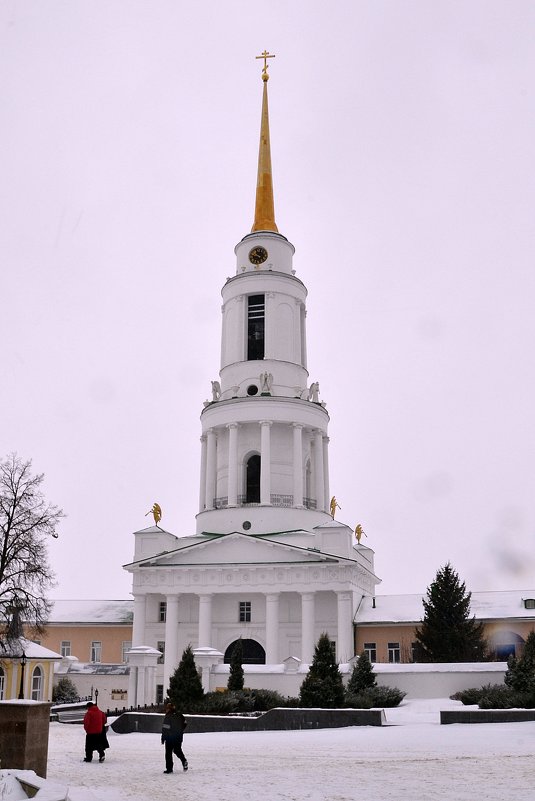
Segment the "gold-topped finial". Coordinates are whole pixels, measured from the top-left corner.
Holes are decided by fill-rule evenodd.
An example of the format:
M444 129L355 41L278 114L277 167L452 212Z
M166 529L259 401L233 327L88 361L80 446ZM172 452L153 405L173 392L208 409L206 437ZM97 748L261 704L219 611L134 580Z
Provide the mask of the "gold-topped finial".
M275 222L270 144L267 87L269 76L267 72L268 66L267 59L276 57L265 50L262 55L255 57L264 59L264 66L262 71L263 91L258 169L255 208L255 215L252 232L263 230L279 232Z
M262 71L262 80L266 83L269 79L269 75L267 71L268 67L267 59L275 57L275 54L269 54L270 51L264 50L262 54L256 57L256 59L264 58L264 65Z

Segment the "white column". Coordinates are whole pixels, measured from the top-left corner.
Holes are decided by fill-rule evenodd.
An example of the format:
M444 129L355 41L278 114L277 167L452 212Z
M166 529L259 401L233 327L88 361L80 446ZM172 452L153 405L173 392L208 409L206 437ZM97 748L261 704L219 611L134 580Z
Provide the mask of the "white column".
M137 706L137 697L138 675L138 668L134 665L130 665L129 668L128 696L128 704L131 706Z
M201 457L200 480L199 510L200 513L205 509L206 496L206 471L207 449L207 439L205 435L202 435L200 439L201 443Z
M302 434L303 427L301 424L293 423L293 505L299 508L303 508L303 463Z
M323 438L323 459L324 481L324 508L329 509L330 500L329 479L329 469L328 446L330 440L328 436L324 435Z
M212 594L204 594L199 596L199 615L198 638L198 648L211 647L212 643Z
M209 429L207 433L207 453L206 476L205 509L214 509L214 500L216 493L216 434L214 429Z
M315 479L316 501L318 511L323 511L325 508L325 488L324 481L323 458L323 436L321 430L316 430L314 437L314 457Z
M228 506L233 507L237 506L238 469L238 423L232 423L227 426L229 433L228 462Z
M353 622L352 605L352 592L337 592L337 611L338 615L337 630L337 644L338 648L337 661L346 663L354 654Z
M244 295L238 295L235 299L237 319L237 323L235 331L232 331L232 336L237 336L238 340L237 361L242 361L246 360L247 348L247 323L245 317L245 311L246 305ZM230 332L226 335L230 337Z
M270 433L271 421L260 421L261 431L261 465L260 488L260 503L263 505L270 505L271 501L271 464L270 441Z
M132 646L146 645L145 639L146 615L146 595L136 595L134 599L134 609L132 635Z
M179 661L178 648L179 596L175 594L166 596L165 644L164 665L164 697L167 692L169 685L169 680L177 666Z
M273 326L269 324L273 318L274 300L275 294L272 292L266 292L264 298L265 304L264 339L264 358L269 359L274 358L274 335Z
M294 342L293 361L297 364L302 364L301 324L301 312L302 300L295 298L294 315Z
M147 667L146 703L149 705L155 704L156 700L156 666L152 667Z
M302 307L301 319L302 323L301 338L302 361L302 365L306 370L307 366L307 355L306 332L306 317L307 313L304 303Z
M302 641L301 656L302 662L309 664L312 662L315 644L314 636L315 622L315 593L301 593L302 607L302 633L301 637Z
M279 638L279 593L270 593L265 596L266 600L266 664L279 664L279 650L278 646Z
M139 666L137 670L137 695L135 703L139 706L143 706L146 702L146 675L147 669L143 666Z

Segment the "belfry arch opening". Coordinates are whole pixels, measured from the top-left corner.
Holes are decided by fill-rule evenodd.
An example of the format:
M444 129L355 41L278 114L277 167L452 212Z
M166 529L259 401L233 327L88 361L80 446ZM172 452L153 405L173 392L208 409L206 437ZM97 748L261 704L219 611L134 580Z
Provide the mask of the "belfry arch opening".
M266 664L266 656L265 651L262 645L256 641L251 639L243 639L241 640L243 652L242 664ZM234 640L227 648L224 655L224 664L230 664L232 653L238 641Z
M246 481L245 494L245 503L260 503L260 483L261 461L261 456L258 454L253 454L248 459L246 463L245 477Z
M265 298L263 294L261 295L252 295L248 297L248 316L247 339L247 360L260 360L264 359L265 345Z

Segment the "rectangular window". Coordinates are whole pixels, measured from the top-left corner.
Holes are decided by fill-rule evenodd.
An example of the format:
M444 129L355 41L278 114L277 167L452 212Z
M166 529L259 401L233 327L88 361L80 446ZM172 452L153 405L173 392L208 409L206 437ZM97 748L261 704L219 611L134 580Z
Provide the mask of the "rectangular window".
M166 601L162 601L159 605L159 620L160 622L164 622L166 621L166 617L167 605Z
M156 703L158 704L162 704L164 699L163 684L157 684L156 687Z
M69 641L61 641L60 650L61 655L62 657L66 657L71 656L71 642Z
M388 659L389 663L400 663L400 646L399 642L388 642Z
M129 650L130 650L132 646L132 642L130 641L123 641L122 644L122 662L125 663L129 660L127 654Z
M101 641L92 641L91 643L90 658L90 662L97 663L101 663L102 645Z
M260 360L264 359L265 323L265 295L250 295L248 299L247 360Z
M158 658L157 663L160 664L164 664L165 658L165 641L158 641L157 644L157 650L161 652L161 656L159 657Z
M247 601L243 601L239 603L239 622L251 622L251 602Z
M363 648L369 658L370 662L375 663L377 662L377 650L375 642L365 642Z
M5 678L4 671L2 667L0 667L0 701L4 700L5 688Z

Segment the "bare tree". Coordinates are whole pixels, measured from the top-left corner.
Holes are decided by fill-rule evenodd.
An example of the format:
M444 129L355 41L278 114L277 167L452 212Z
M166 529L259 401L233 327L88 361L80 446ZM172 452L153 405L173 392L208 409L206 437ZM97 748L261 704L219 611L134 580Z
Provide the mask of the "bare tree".
M46 544L48 537L57 538L56 528L64 515L61 509L47 502L41 490L44 474L32 475L30 460L24 462L14 453L0 461L0 616L7 625L2 636L9 636L13 610L38 631L42 631L51 607L45 596L47 592L54 584L54 575L49 565Z

